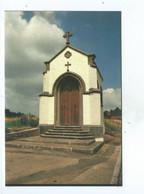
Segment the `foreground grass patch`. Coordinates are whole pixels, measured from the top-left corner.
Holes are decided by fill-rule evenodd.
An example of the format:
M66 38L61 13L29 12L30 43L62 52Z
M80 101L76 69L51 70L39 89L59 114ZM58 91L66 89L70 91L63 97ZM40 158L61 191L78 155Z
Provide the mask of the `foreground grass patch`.
M10 118L6 118L5 127L6 134L7 133L14 132L24 130L30 128L37 127L38 125L38 118L37 118L33 116L27 115L25 115L21 117Z
M121 135L122 137L121 130L122 132L121 127L121 121L119 120L109 119L105 119L105 143L107 143L115 145L121 145Z
M12 120L14 121L10 121L6 122L5 126L7 127L5 128L17 127L21 127L21 123L20 120Z

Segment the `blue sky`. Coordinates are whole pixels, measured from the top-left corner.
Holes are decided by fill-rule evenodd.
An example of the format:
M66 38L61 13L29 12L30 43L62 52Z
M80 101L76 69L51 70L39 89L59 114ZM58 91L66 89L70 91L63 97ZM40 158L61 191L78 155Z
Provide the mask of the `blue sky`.
M104 79L103 85L103 89L112 88L116 89L121 87L121 12L93 12L87 11L89 12L81 11L72 11L68 12L55 12L55 16L60 22L59 26L65 31L69 31L74 35L70 40L70 44L75 47L88 53L96 53L96 58L95 60L100 71ZM24 17L28 22L34 14L33 12L24 12Z
M104 79L103 86L103 94L104 110L110 110L121 106L121 50L121 12L95 12L75 11L65 12L31 11L10 11L5 13L5 48L6 54L5 58L6 86L6 108L16 112L32 113L38 116L39 106L39 99L38 95L42 92L43 84L43 79L42 74L45 70L45 66L43 62L49 60L66 45L63 36L66 31L70 31L73 35L70 39L70 44L75 47L87 53L94 53L96 57L95 61Z

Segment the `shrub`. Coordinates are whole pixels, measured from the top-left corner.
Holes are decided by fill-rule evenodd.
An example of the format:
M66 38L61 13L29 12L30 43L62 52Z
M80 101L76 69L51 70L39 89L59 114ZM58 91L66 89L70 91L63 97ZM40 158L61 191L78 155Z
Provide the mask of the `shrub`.
M33 127L37 127L38 125L38 120L30 119L29 122L30 126Z
M29 125L29 121L27 117L26 116L22 116L20 120L21 125L24 126L28 126Z

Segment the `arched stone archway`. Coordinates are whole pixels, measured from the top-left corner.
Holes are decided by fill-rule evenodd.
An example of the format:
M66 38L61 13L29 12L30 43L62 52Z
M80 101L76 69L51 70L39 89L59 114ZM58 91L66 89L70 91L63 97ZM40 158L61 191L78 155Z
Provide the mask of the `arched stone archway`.
M53 88L53 91L55 99L55 126L82 126L83 124L83 94L85 91L85 85L82 79L81 79L77 76L75 74L69 73L65 73L64 75L59 77L56 81Z

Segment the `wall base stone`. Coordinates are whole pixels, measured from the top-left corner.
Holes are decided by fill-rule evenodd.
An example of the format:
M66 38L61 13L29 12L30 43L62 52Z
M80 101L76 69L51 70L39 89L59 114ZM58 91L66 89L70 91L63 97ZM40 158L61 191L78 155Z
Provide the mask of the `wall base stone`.
M91 125L84 125L83 128L89 130L95 138L103 138L103 134L104 136L103 131L103 126Z
M33 129L28 129L21 131L17 132L13 132L6 134L6 141L8 141L15 140L15 139L24 137L37 136L40 134L39 128L31 128Z
M40 133L40 134L44 134L47 130L48 132L48 129L54 129L54 125L50 125L44 124L46 125L42 124L44 125L39 125Z

